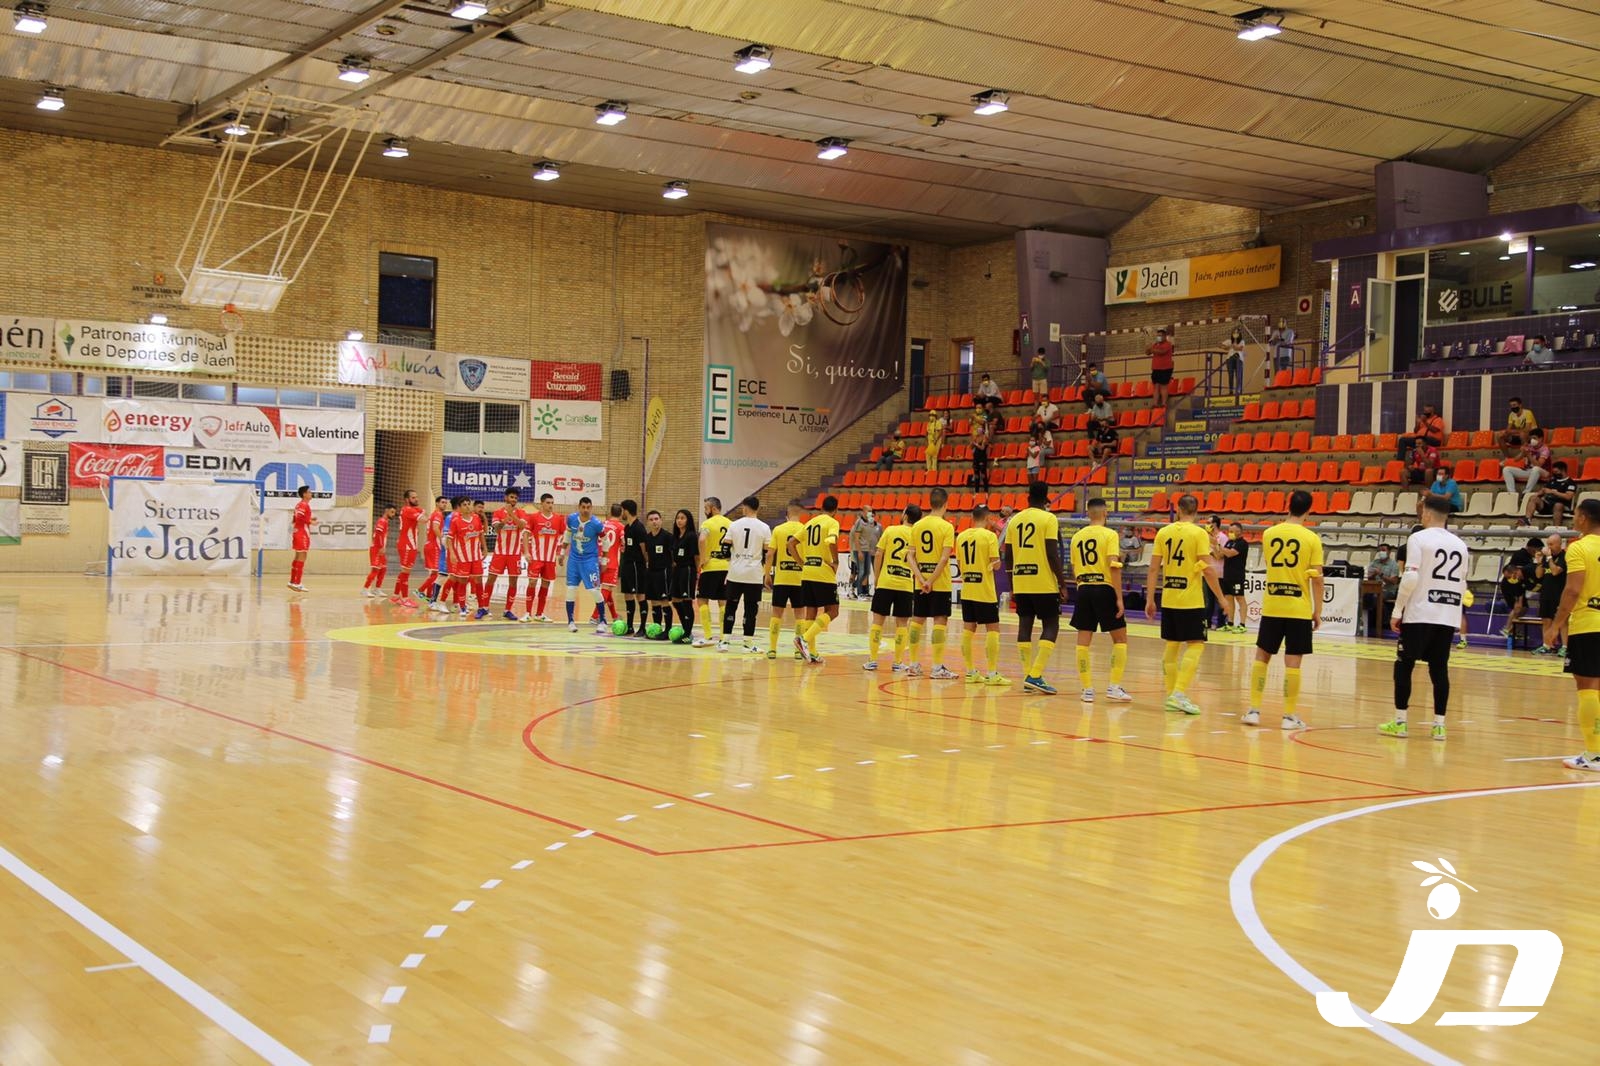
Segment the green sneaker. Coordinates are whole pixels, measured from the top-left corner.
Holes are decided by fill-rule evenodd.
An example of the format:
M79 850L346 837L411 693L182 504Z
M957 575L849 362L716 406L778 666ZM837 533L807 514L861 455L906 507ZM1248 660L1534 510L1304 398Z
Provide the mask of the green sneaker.
M1379 733L1388 736L1404 739L1408 736L1407 723L1402 721L1391 721L1380 724L1377 728Z
M978 670L969 670L964 677L967 684L984 684L985 680L983 672Z
M1171 712L1179 712L1192 716L1201 714L1201 709L1184 694L1176 692L1167 698L1164 704L1164 709Z
M1005 687L1011 685L1012 681L997 672L988 674L983 680L983 683L988 686L999 687Z
M1431 734L1433 740L1443 742L1446 738L1446 731L1444 725L1440 724L1432 725Z

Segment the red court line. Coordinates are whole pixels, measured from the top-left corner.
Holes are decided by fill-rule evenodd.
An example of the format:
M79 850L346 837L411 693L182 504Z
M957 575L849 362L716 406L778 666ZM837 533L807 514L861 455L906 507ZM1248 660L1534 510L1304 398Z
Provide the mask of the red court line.
M1290 737L1291 742L1313 749L1354 756L1373 758L1382 758L1378 754L1370 752L1364 752L1315 743L1304 739L1305 734L1320 731L1331 731L1326 727L1311 727L1305 730L1293 732Z
M503 800L296 734L205 707L78 667L10 648L5 648L12 654L167 703L345 758L454 793L575 831L590 828L567 820ZM600 831L591 831L594 837L654 856L662 853L644 846Z

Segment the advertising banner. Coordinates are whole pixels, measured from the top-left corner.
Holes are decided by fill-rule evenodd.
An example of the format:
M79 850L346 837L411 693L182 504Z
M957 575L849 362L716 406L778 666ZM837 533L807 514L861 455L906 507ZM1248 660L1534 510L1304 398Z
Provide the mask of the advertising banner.
M103 431L101 422L101 400L84 397L58 397L36 394L12 393L7 396L5 408L6 424L4 438L14 441L99 441Z
M1282 250L1281 245L1217 254L1106 268L1106 305L1212 297L1278 287L1280 281Z
M525 360L457 355L452 357L456 371L449 390L453 395L495 400L521 401L528 398L530 386L530 367Z
M109 477L128 477L163 478L165 473L164 448L152 445L126 445L83 443L74 443L69 446L69 486L76 488L104 488Z
M425 390L478 398L523 401L529 398L530 380L528 364L522 360L462 355L402 346L346 341L338 344L337 373L340 384Z
M219 453L196 449L166 449L163 459L168 480L187 481L252 481L264 493L266 509L292 509L298 499L298 489L303 485L311 487L313 507L332 502L338 486L338 461L343 457L296 454L258 453Z
M537 501L538 497L549 491L558 506L575 506L581 497L589 497L598 510L602 504L607 502L605 481L606 469L602 467L587 467L546 464L537 464L536 488L532 500ZM525 502L530 498L524 495Z
M601 365L597 363L535 361L530 364L530 397L532 401L529 420L529 436L536 439L601 440L602 436L601 414L603 394Z
M0 441L0 488L20 488L22 475L23 463L22 446L16 443Z
M59 319L54 322L53 349L58 362L123 372L156 371L231 376L237 374L237 362L231 334L215 335L201 331L149 324L135 324Z
M70 532L69 511L68 447L64 444L38 443L24 449L20 506L22 533L63 534Z
M54 319L13 316L0 316L0 360L30 363L43 363L49 361Z
M281 438L282 450L289 452L330 455L364 453L365 415L359 411L286 408L276 409Z
M1321 627L1317 631L1317 635L1355 636L1357 627L1357 616L1360 609L1360 580L1356 578L1328 577L1324 579L1324 598ZM1245 584L1248 624L1253 628L1259 627L1265 584L1265 571L1248 571Z
M2 499L0 503L0 546L13 546L21 543L21 505L18 499Z
M370 547L372 532L372 513L365 507L313 507L312 548L317 551L365 551ZM292 517L282 511L268 509L261 523L259 544L261 548L288 550L292 548Z
M907 255L903 246L713 224L707 226L705 348L701 492L734 501L762 487L900 389L905 370Z
M109 399L102 401L101 433L97 439L104 443L189 447L194 444L195 406L187 403L162 401Z
M198 409L194 425L194 445L211 450L247 452L275 450L281 442L277 408L245 406L226 406Z
M134 574L246 576L250 573L250 542L255 501L248 487L221 485L178 485L171 482L130 482L115 485L108 535L110 564L117 575Z
M480 457L445 456L442 465L441 495L448 497L464 496L487 501L500 499L508 488L516 488L524 502L537 498L534 488L537 483L535 464L521 460Z

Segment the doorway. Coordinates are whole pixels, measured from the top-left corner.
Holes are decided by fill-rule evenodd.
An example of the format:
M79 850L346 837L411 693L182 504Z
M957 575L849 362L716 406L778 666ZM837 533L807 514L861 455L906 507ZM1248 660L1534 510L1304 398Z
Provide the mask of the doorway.
M953 338L952 345L953 365L952 369L956 378L956 386L953 391L960 395L972 392L972 374L975 352L975 338Z
M1423 306L1425 279L1420 276L1397 279L1395 283L1392 351L1393 369L1395 373L1403 372L1421 357L1423 340Z
M910 340L908 373L911 410L916 411L921 409L927 397L926 359L929 340L914 338Z
M376 430L374 436L372 483L372 506L375 514L386 504L402 505L405 491L412 488L417 492L424 517L432 511L434 498L438 493L441 472L432 466L432 447L429 433ZM394 554L398 538L392 537L389 554Z

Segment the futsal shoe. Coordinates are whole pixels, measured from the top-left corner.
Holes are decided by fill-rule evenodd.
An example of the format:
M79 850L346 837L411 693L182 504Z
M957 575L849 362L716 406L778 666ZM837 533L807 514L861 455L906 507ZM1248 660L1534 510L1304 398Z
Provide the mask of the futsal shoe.
M1041 677L1025 677L1023 681L1023 687L1025 691L1046 695L1056 695L1058 691Z
M1380 734L1401 739L1408 738L1407 722L1401 721L1391 721L1380 724L1376 729Z
M971 684L984 684L984 674L978 670L971 670L966 673L965 678L966 683Z
M996 672L986 675L984 682L985 686L1002 687L1006 687L1012 684L1011 680Z
M777 660L777 654L775 650L769 650L766 654L766 658L770 661Z
M714 646L715 642L707 638L696 636L692 641L692 647L699 648Z
M1433 741L1442 742L1446 740L1446 733L1445 726L1441 724L1434 724L1431 729L1431 737Z
M898 661L892 663L891 672L896 673L904 673L907 668L906 664Z
M879 667L876 660L869 659L862 664L862 670L869 672L874 672L878 671Z
M793 645L798 659L803 659L808 660L809 656L805 642L803 638L797 635L793 639Z
M1600 759L1588 753L1584 753L1569 759L1563 759L1562 763L1568 769L1578 771L1600 772Z
M575 621L570 621L568 625L569 632L575 633L579 630Z
M716 642L716 649L718 652L725 653L731 651L731 646L726 640Z
M1113 702L1126 703L1132 703L1133 697L1120 685L1110 685L1107 690L1107 699Z
M957 679L959 675L941 663L933 667L930 673L930 678L940 680L952 680Z
M519 620L514 611L506 610L502 616L506 621L516 622Z
M1095 703L1095 692L1093 688L1085 688L1081 690L1080 698L1080 702L1090 704Z
M490 613L488 609L484 607L479 607L474 614L474 620L481 620L487 617Z
M607 625L602 621L596 624L593 631L595 636L611 636L611 631ZM575 623L571 630L576 631Z
M1250 726L1258 726L1260 722L1260 712L1255 709L1249 709L1240 719L1240 724Z
M306 592L304 585L294 583L287 583L287 588L296 592Z
M910 662L906 668L907 677L921 677L923 672L920 662Z
M1199 715L1201 710L1185 693L1175 692L1164 701L1164 709L1171 712L1179 712L1192 716Z
M1288 731L1304 730L1310 727L1300 718L1296 715L1286 715L1281 718L1281 729ZM1442 733L1435 739L1443 739Z

